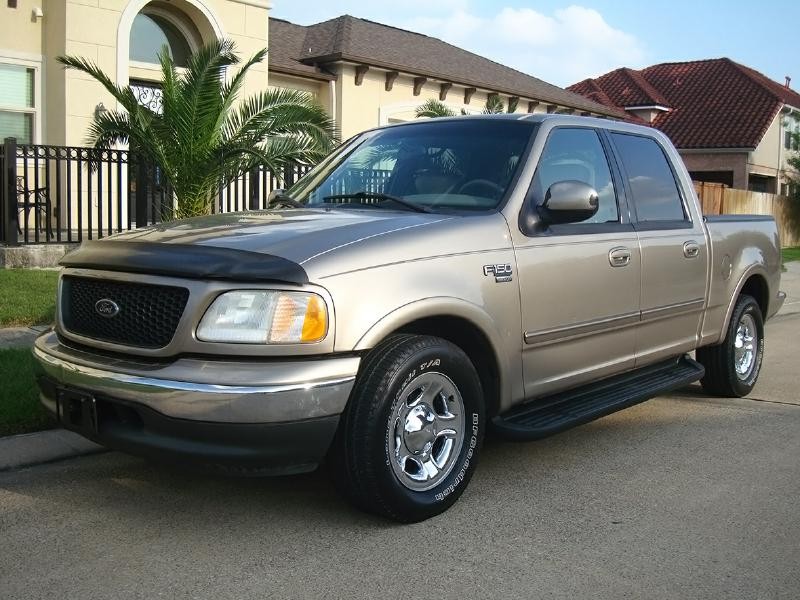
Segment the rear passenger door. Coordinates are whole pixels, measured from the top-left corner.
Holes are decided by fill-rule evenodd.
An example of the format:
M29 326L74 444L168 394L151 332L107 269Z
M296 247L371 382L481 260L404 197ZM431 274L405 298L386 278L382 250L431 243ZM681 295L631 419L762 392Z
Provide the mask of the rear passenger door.
M523 328L523 364L525 393L528 398L538 397L633 368L635 359L635 330L639 320L640 259L638 242L624 203L624 194L609 158L610 148L598 130L586 127L558 126L549 131L524 204L540 207L551 185L561 181L578 181L590 185L598 192L599 208L594 217L580 223L552 224L541 230L527 231L512 227L521 296L521 313Z
M690 196L682 187L677 173L668 159L664 146L654 137L611 131L609 135L618 156L625 183L642 258L641 319L636 338L636 367L692 350L696 344L706 293L708 250L701 216L693 213L688 202Z

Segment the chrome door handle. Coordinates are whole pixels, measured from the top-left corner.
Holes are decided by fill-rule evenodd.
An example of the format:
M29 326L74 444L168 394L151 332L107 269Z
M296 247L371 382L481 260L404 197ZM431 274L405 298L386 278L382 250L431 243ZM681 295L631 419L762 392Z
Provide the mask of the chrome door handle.
M686 258L696 258L700 253L700 247L698 243L694 240L690 240L683 244L683 253Z
M609 262L612 267L622 267L628 265L631 260L631 252L628 248L622 247L617 247L609 250Z

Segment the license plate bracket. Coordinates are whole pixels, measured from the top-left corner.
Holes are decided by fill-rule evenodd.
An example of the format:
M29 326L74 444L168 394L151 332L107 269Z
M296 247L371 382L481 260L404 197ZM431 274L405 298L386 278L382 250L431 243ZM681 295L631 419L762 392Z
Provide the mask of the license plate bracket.
M58 419L64 428L84 434L93 435L98 433L97 404L95 397L90 394L63 388L59 388L57 396L57 403Z

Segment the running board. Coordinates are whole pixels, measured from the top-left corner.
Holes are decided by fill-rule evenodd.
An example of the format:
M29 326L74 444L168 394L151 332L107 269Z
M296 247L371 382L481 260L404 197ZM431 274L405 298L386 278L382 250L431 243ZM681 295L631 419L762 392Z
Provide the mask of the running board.
M704 367L686 355L678 360L673 359L602 380L571 390L525 403L493 419L494 430L507 439L524 441L542 438L591 421L699 380L704 376Z

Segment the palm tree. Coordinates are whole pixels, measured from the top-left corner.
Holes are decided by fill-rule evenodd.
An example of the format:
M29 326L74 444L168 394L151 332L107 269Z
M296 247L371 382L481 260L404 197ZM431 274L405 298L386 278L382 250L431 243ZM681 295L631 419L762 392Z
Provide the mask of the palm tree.
M157 166L171 186L176 200L178 218L208 214L220 183L235 178L261 164L278 175L291 162L315 164L336 145L335 123L309 93L284 89L267 90L237 103L246 73L266 56L266 49L257 52L226 82L226 68L239 63L232 40L219 40L204 46L190 56L186 70L179 72L166 47L159 56L162 74L163 98L161 110L156 111L140 104L130 86L118 86L94 64L84 58L62 55L57 59L67 67L82 71L103 85L124 110L97 113L89 129L88 142L96 148L107 148L115 144L128 144L132 150Z
M500 114L505 112L505 106L503 102L498 95L494 94L488 96L484 107L483 114Z
M457 113L449 108L441 101L431 98L426 101L421 105L416 108L415 113L416 118L421 118L426 117L430 118L447 117L452 117L457 116Z

